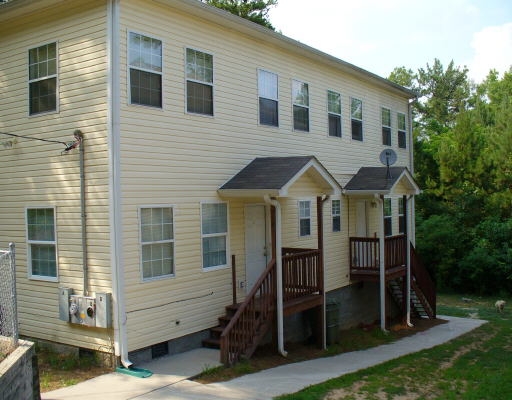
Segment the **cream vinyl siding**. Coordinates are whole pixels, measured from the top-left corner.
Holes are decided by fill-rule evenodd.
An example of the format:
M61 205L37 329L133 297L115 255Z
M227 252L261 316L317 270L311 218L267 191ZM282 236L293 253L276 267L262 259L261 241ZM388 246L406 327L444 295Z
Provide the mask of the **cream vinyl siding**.
M269 46L260 38L254 38L180 11L181 4L167 6L161 3L123 0L120 17L121 131L121 171L123 239L128 339L130 350L186 335L215 325L225 306L231 303L231 267L205 272L201 266L200 202L228 200L230 226L228 264L232 253L237 256L237 272L241 280L244 273L244 228L243 207L247 200L219 198L217 189L256 157L306 155L313 154L334 176L355 174L361 166L380 166L378 155L383 150L381 128L381 105L386 104L393 112L407 112L407 99L301 55L291 53L288 49ZM176 269L175 277L153 282L141 282L139 261L137 208L142 204L175 204L175 247ZM131 30L162 40L163 51L162 110L129 105L127 70L127 34ZM316 247L316 197L319 193L317 185L303 177L292 189L288 198L281 199L283 216L283 246ZM214 60L214 117L186 113L185 48L198 49L212 55ZM258 68L278 74L279 106L279 127L270 127L258 124ZM347 255L342 253L341 246L348 242L346 225L348 208L344 199L342 205L343 240L326 244L326 273L329 290L348 284ZM291 81L298 78L309 83L310 133L294 132L291 92ZM339 91L342 95L342 138L335 141L327 136L326 89ZM350 137L350 96L363 100L363 142L353 141ZM298 232L297 204L298 199L310 199L312 207L312 236L300 239ZM398 155L398 165L407 165L410 156L407 151L393 146ZM324 209L326 227L330 213ZM326 228L326 240L332 238Z
M79 129L84 133L89 272L89 292L111 292L109 219L108 214L108 158L106 133L107 99L106 7L103 1L73 1L66 1L66 7L50 8L0 25L0 45L2 49L2 68L0 72L0 86L4 95L0 96L0 131L65 142L72 142L74 130ZM82 271L79 150L60 155L65 145L18 138L12 148L0 147L0 169L4 175L0 185L2 196L0 204L0 219L2 223L0 242L2 249L12 240L16 245L18 309L21 335L88 348L109 351L111 331L103 329L87 329L58 320L58 286L70 287L81 294L83 278ZM25 207L48 207L55 207L58 260L58 282L47 282L28 278L25 215ZM28 91L28 50L42 44L57 42L58 58L58 111L29 116ZM0 142L14 139L0 134Z

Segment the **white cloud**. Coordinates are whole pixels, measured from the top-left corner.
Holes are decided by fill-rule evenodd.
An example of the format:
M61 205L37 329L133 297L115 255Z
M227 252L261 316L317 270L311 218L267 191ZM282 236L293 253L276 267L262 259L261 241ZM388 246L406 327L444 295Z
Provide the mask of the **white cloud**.
M478 32L474 33L471 45L474 50L473 58L468 65L470 77L477 82L481 82L487 75L491 69L495 69L501 73L508 71L512 64L512 23L508 23L500 26L490 26L483 29Z

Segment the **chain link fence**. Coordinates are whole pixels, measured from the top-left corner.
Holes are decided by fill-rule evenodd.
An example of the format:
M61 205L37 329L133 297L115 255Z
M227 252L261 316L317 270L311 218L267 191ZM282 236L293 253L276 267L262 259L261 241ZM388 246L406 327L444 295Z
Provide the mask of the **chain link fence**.
M16 284L15 271L15 245L11 243L8 250L0 250L0 358L8 354L18 346L18 340L19 336L17 314Z

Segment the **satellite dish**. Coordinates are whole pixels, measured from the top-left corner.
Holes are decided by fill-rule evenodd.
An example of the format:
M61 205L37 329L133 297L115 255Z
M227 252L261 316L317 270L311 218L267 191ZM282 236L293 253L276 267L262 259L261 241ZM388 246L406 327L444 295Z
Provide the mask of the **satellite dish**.
M380 153L379 158L380 162L387 167L387 179L392 179L392 178L389 167L397 162L397 155L395 151L391 149L385 149Z
M388 167L396 163L397 159L397 155L395 151L391 149L384 149L380 154L379 159L382 164Z

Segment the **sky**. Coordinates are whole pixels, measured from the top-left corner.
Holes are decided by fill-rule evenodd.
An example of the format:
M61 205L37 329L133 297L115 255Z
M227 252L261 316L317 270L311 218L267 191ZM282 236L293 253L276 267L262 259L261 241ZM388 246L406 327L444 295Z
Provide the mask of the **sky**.
M395 67L405 67L414 71L433 64L435 59L439 59L445 68L453 60L455 66L469 68L468 76L477 83L485 79L490 69L495 69L502 74L512 66L512 0L294 0L278 0L278 4L270 10L269 19L278 32L383 77L388 77Z

